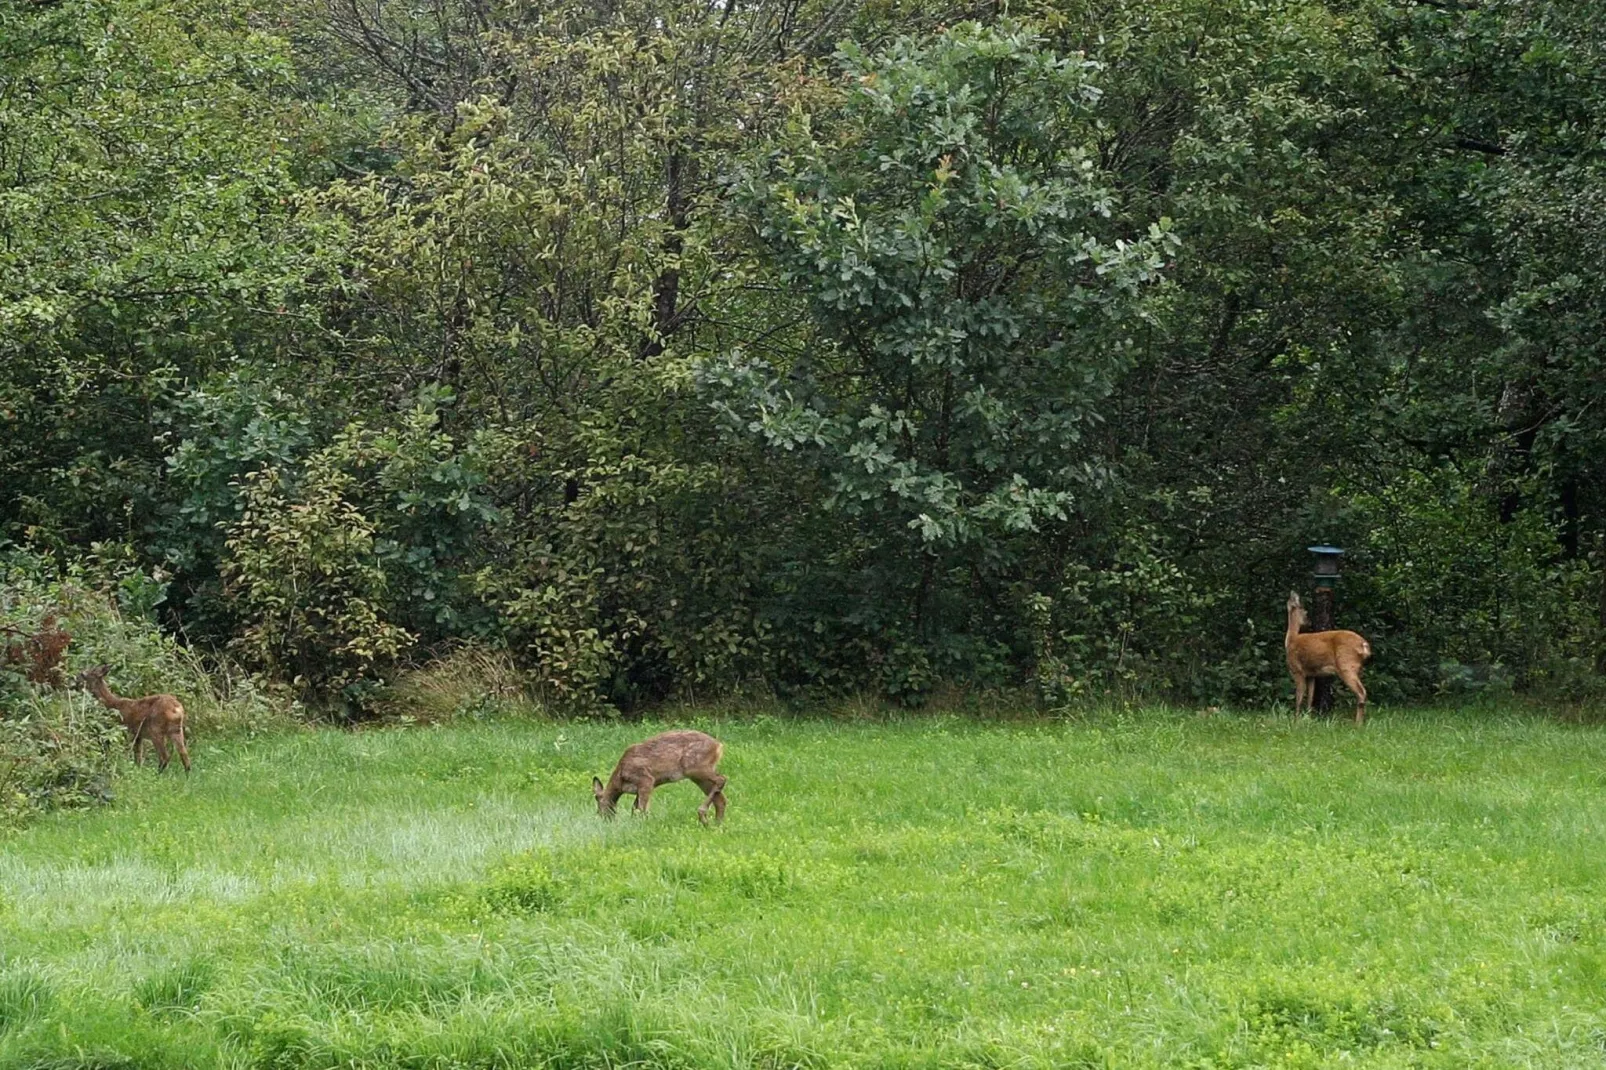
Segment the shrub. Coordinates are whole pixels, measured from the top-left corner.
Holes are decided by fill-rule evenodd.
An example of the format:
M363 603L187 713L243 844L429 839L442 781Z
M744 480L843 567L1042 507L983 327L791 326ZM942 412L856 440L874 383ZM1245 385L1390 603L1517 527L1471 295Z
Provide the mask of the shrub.
M249 662L293 684L309 697L339 696L360 708L363 696L412 641L411 635L384 617L389 583L375 556L374 528L346 496L352 478L333 464L313 462L298 487L291 488L277 468L249 476L244 514L232 531L225 574L231 592L246 608L250 623L234 646Z
M122 738L122 726L110 718L99 716L82 701L74 701L69 694L50 696L28 693L6 696L7 713L0 721L0 820L10 824L31 813L47 809L93 805L110 800L115 765Z

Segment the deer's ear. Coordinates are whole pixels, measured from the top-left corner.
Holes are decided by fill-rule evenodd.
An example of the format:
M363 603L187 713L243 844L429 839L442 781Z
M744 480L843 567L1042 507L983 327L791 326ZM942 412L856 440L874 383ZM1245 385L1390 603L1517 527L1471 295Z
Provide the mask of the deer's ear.
M595 793L600 794L605 789L599 777L593 776L593 787Z

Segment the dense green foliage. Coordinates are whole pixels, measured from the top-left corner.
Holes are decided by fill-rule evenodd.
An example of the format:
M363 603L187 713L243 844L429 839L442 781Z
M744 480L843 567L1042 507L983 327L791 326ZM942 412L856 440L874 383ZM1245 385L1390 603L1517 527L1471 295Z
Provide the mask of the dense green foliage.
M464 642L505 648L551 698L619 706L728 691L873 691L915 704L942 683L1037 684L1051 703L1112 690L1207 702L1260 701L1280 691L1280 608L1315 540L1350 549L1339 618L1373 640L1375 695L1386 702L1490 685L1598 700L1606 665L1606 17L1601 0L1044 0L985 12L930 3L578 3L59 0L0 9L0 537L73 568L98 553L168 582L161 623L188 642L360 711L398 668Z
M1026 1067L1598 1067L1606 847L1601 732L1477 713L1418 716L1396 710L1359 733L1346 725L1143 712L1130 718L1014 726L939 719L884 725L769 720L722 725L730 809L722 832L697 827L695 788L675 784L656 793L651 819L599 820L587 786L641 727L519 720L402 731L302 732L210 743L190 779L148 773L117 808L43 821L9 839L0 855L0 1067Z

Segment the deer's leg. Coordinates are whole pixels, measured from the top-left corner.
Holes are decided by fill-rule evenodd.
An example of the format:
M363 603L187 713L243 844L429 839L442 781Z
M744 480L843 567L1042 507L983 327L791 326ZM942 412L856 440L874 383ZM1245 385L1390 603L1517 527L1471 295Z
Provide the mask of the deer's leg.
M159 733L152 736L152 742L158 757L158 772L164 771L170 760L165 738Z
M649 782L638 785L636 795L636 799L633 810L643 816L647 815L654 784Z
M191 760L187 748L183 727L179 726L176 736L176 747L182 764L187 775L190 772L191 766Z
M705 793L705 800L698 812L699 821L706 825L708 810L712 804L716 815L716 823L722 823L725 809L725 799L722 790L728 781L726 777L717 773L707 776L697 776L691 777Z
M143 764L142 750L145 740L143 723L133 729L131 733L132 739L132 746L134 763L138 766Z
M1357 698L1356 721L1357 726L1364 724L1366 699L1366 691L1361 682L1358 667L1346 666L1340 670L1341 679Z
M1295 687L1295 707L1294 716L1296 720L1300 715L1305 693L1305 678L1301 673L1293 672L1292 676Z
M713 786L713 778L705 775L694 775L689 776L705 794L704 802L699 808L697 812L699 822L705 825L707 824L707 815L715 790Z

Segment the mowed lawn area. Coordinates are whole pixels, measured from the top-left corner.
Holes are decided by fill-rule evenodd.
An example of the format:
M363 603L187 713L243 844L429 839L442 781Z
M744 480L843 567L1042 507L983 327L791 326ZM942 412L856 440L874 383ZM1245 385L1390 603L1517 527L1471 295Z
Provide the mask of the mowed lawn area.
M995 725L934 717L886 723L684 719L725 739L730 818L719 832L697 827L695 786L661 788L650 819L598 820L589 789L627 742L670 725L503 722L349 733L330 730L194 743L195 774L129 772L111 808L53 817L0 839L0 1066L99 1067L1243 1067L1606 1066L1606 732L1489 713L1383 713L1367 725L1156 713Z

